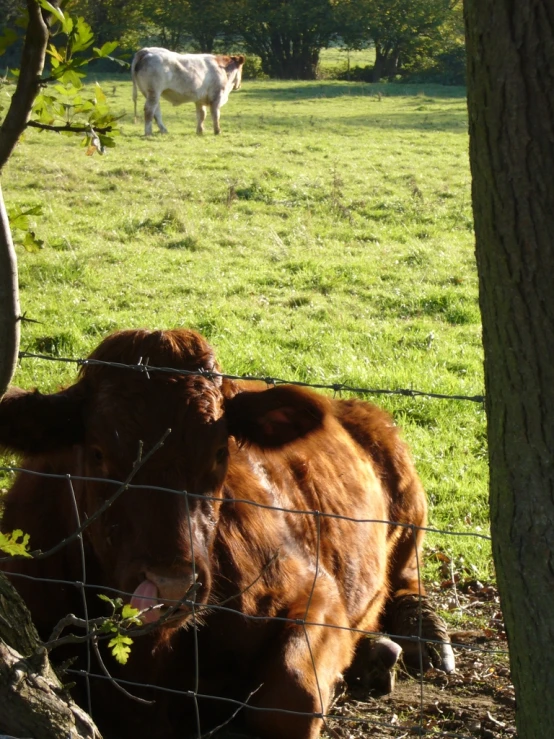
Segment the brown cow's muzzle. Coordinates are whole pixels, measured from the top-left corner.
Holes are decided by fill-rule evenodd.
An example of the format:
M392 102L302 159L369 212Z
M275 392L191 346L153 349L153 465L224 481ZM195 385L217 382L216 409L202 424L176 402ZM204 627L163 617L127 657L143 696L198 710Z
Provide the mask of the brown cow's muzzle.
M190 573L177 577L168 577L146 570L145 577L135 590L131 599L131 606L142 611L140 617L144 623L152 623L160 619L162 615L166 613L168 608L175 608L175 615L170 619L173 624L175 618L183 618L191 612L198 588L198 572L193 573L192 568Z

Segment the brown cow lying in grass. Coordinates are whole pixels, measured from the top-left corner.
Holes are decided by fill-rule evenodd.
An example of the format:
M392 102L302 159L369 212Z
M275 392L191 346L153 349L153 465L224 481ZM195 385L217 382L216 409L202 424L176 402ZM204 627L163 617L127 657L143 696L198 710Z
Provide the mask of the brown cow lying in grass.
M152 633L135 640L127 666L120 669L106 653L104 660L116 677L191 693L186 697L132 687L131 692L156 699L152 706L139 705L116 692L97 666L92 668L93 717L120 736L173 737L194 730L197 702L202 732L237 709L230 701L249 702L240 715L247 730L264 739L317 739L339 677L351 665L363 631L375 632L393 625L395 636L418 635L417 606L424 592L418 574L424 532L409 527L426 525L426 499L407 450L389 416L371 404L355 400L334 400L294 386L263 387L219 378L212 349L200 335L187 330L161 331L130 330L112 334L94 352L91 359L134 365L148 357L148 366L192 371L196 374L136 370L91 363L83 367L75 385L50 396L12 388L0 403L0 445L23 456L22 468L60 478L20 473L6 498L2 530L22 529L30 535L31 549L45 552L83 525L89 619L101 615L106 604L97 597L98 591L125 593L123 599L140 608ZM27 602L43 639L66 613L83 614L82 592L70 583L84 580L79 542L75 538L49 557L2 564ZM424 601L424 637L442 640L445 628ZM444 644L443 668L453 670L452 651ZM385 647L384 661L395 662L396 652ZM114 481L130 480L124 492ZM48 583L46 577L69 583Z
M152 135L152 121L154 117L161 133L168 133L161 116L160 100L161 96L175 106L188 102L195 102L197 113L197 134L202 134L207 105L210 109L215 135L220 133L220 109L227 101L231 91L240 89L242 77L242 69L245 59L243 55L231 56L204 54L181 54L161 48L144 48L137 52L132 61L131 70L133 82L133 97L136 123L137 113L137 87L146 98L144 107L145 125L145 135Z

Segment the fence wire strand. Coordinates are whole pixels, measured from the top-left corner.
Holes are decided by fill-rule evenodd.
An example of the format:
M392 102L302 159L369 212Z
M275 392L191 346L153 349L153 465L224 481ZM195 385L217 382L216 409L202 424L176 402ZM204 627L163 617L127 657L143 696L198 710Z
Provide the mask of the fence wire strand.
M363 388L352 386L345 382L333 383L314 383L278 378L271 376L235 375L203 370L188 370L165 367L152 366L141 360L135 365L92 359L79 359L32 353L23 351L18 354L20 359L37 359L56 362L76 364L81 367L86 366L103 366L124 369L142 373L149 377L149 374L160 373L188 376L201 376L210 379L224 379L248 382L262 382L269 386L275 386L284 384L321 390L329 390L335 393L346 392L362 395L396 395L415 398L420 397L449 400L466 401L483 404L485 400L485 396L481 394L471 395L437 393L406 388L395 389Z

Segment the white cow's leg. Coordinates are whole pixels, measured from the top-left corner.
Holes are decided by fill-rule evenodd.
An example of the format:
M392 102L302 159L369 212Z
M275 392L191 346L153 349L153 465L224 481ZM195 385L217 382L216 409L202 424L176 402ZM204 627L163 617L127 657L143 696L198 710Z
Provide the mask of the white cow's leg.
M145 135L148 136L152 135L152 121L154 117L161 131L167 132L161 121L161 115L159 111L159 97L152 93L148 93L144 106L145 128Z
M219 101L210 103L210 107L214 130L214 134L217 135L220 133L220 105Z
M198 135L203 135L203 126L206 115L206 109L203 104L198 103L196 104L197 120L197 127L196 131Z
M157 124L161 133L168 133L167 129L163 123L161 113L160 103L159 101L155 108L153 114Z

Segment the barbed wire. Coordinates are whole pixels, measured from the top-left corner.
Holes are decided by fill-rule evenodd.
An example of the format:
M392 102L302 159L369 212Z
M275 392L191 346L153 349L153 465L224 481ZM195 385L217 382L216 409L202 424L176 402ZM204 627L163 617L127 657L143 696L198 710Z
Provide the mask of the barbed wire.
M127 369L148 375L152 373L166 373L187 376L201 376L211 379L224 379L249 382L263 382L270 386L275 386L283 384L322 390L329 390L335 393L346 392L362 395L396 395L415 398L420 397L449 400L466 401L483 404L486 400L484 395L469 395L437 393L403 388L395 389L363 388L350 385L346 382L332 383L313 383L294 380L289 380L270 376L236 375L203 370L188 370L153 366L146 363L128 364L92 359L58 357L21 351L18 355L20 359L32 358L63 363L70 363L79 366L105 366L114 368Z

